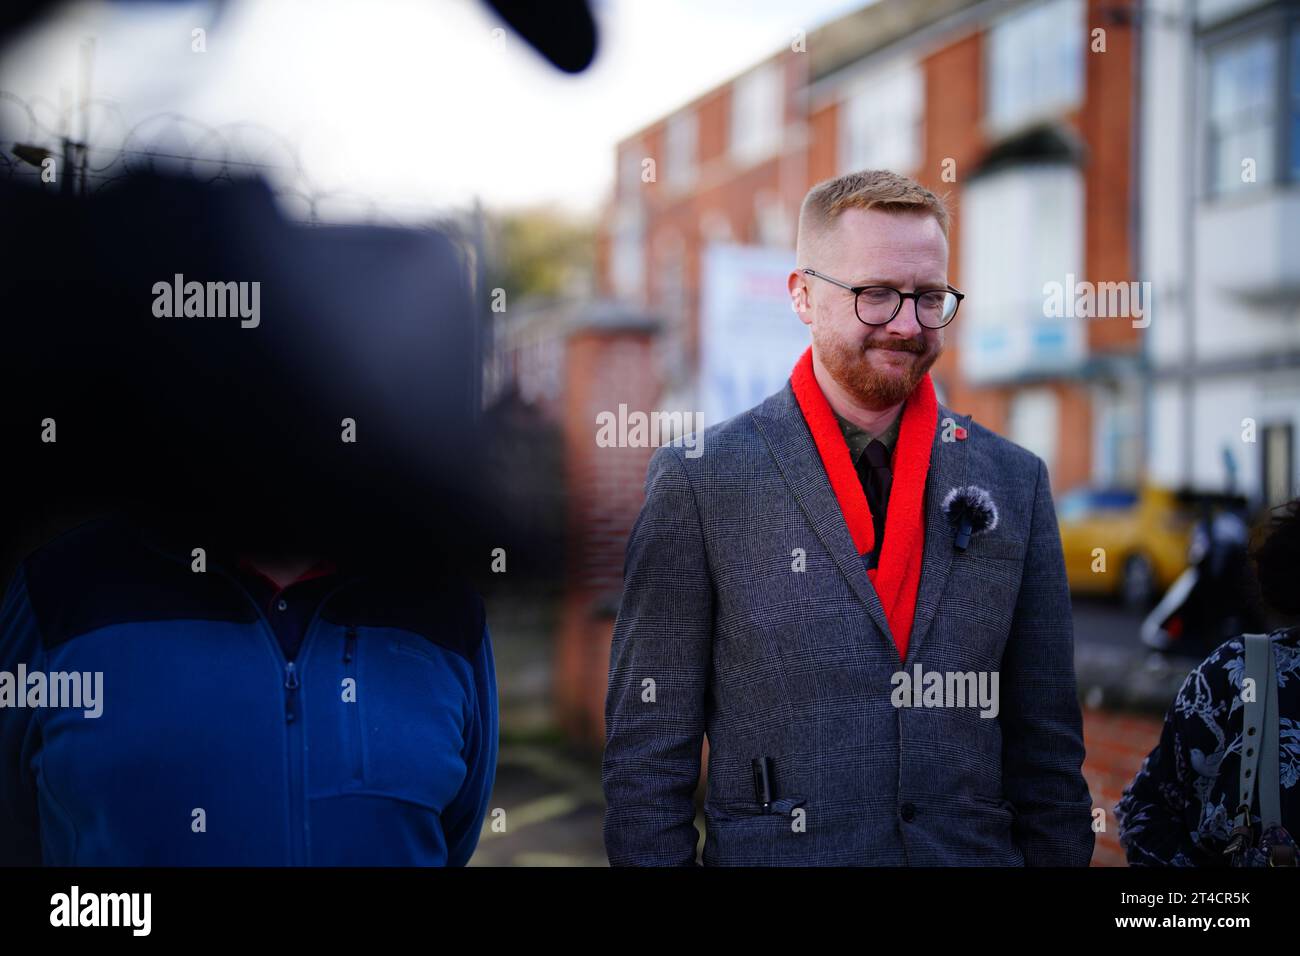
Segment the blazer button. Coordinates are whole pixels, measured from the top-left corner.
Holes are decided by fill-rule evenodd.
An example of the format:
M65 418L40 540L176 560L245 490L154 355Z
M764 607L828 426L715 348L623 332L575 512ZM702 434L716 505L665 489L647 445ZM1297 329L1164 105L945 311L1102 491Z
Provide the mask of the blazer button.
M910 822L915 818L916 812L915 806L910 802L904 802L900 809L902 819L906 822Z

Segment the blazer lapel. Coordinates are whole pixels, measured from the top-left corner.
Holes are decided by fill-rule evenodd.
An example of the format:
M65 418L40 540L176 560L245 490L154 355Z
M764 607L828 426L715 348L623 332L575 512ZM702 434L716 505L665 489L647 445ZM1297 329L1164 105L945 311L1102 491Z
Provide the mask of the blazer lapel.
M783 390L770 397L750 413L779 469L819 538L867 610L891 648L895 647L882 604L869 580L822 463L817 447L788 381Z
M944 426L947 419L969 431L970 420L940 405L927 480L924 502L926 532L922 566L907 656L908 663L913 660L933 620L950 572L953 559L953 534L942 511L942 500L949 490L966 483L967 449L966 440L943 440L947 432L952 438L953 428Z

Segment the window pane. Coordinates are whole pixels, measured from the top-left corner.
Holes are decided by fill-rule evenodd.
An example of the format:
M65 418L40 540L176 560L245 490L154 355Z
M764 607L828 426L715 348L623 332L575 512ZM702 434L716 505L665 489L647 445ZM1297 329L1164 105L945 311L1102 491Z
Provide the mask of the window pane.
M994 126L1005 128L1013 127L1040 115L1070 107L1080 100L1083 87L1083 57L1087 34L1083 3L1079 0L1045 0L1016 12L995 24L987 34L990 66L988 115Z
M695 175L695 153L697 142L697 131L696 116L693 111L686 111L673 116L668 122L665 135L665 168L662 172L665 183L672 188L679 189L687 188L693 183Z
M1275 181L1274 157L1276 140L1276 101L1278 53L1276 40L1266 32L1211 50L1207 58L1208 80L1207 124L1211 190L1215 193L1229 192L1247 185L1242 181L1243 161L1249 159L1255 162L1255 181L1265 183Z
M1059 373L1075 369L1085 353L1086 343L1082 318L1047 313L1046 301L1048 282L1062 286L1083 274L1083 183L1077 167L1034 163L977 178L968 185L961 201L965 213L960 237L961 255L960 282L967 295L956 320L956 333L962 346L957 356L967 380L980 383L1011 380L1030 374Z
M779 63L768 62L737 80L732 90L732 101L730 131L730 145L733 158L743 164L757 162L775 152L780 143L783 118L782 76Z
M1255 182L1266 183L1274 181L1273 144L1274 140L1272 124L1265 127L1242 130L1224 135L1217 142L1217 149L1213 158L1215 173L1213 185L1216 192L1229 192L1252 184L1243 180L1243 160L1251 159L1255 160Z
M842 171L883 168L906 174L912 172L920 161L920 142L924 79L921 71L914 62L880 71L867 79L847 100L844 148L841 153Z

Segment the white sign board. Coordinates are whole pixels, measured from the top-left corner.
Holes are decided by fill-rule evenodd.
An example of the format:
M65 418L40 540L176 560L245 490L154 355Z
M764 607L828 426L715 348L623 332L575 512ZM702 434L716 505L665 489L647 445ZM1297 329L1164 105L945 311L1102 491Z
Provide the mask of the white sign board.
M784 386L798 358L811 341L809 330L794 312L786 283L795 261L793 249L715 243L707 245L703 253L700 318L701 367L699 392L705 425L715 424L750 408Z

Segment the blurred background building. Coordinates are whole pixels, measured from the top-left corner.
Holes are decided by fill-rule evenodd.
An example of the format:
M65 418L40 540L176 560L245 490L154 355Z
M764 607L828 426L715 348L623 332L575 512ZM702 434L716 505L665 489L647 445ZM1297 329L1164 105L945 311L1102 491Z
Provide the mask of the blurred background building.
M1089 482L1136 481L1142 467L1141 337L1127 317L1099 320L1044 316L1044 282L1132 280L1137 232L1135 119L1139 100L1133 3L1042 0L1028 3L928 0L901 3L884 0L834 21L618 144L617 181L598 257L600 290L654 310L665 318L662 354L666 395L701 406L711 422L734 414L779 387L808 339L790 309L784 276L791 270L799 204L811 185L854 169L887 168L910 175L948 200L955 213L950 280L970 296L933 375L944 400L1045 458L1058 491Z
M1236 488L1258 503L1276 506L1297 493L1295 437L1300 421L1300 134L1300 11L1294 3L1253 3L1246 0L1202 0L1198 3L1152 0L1146 4L1141 56L1143 99L1139 131L1141 163L1139 178L1142 273L1154 286L1158 309L1144 342L1148 370L1150 427L1145 460L1154 481Z

